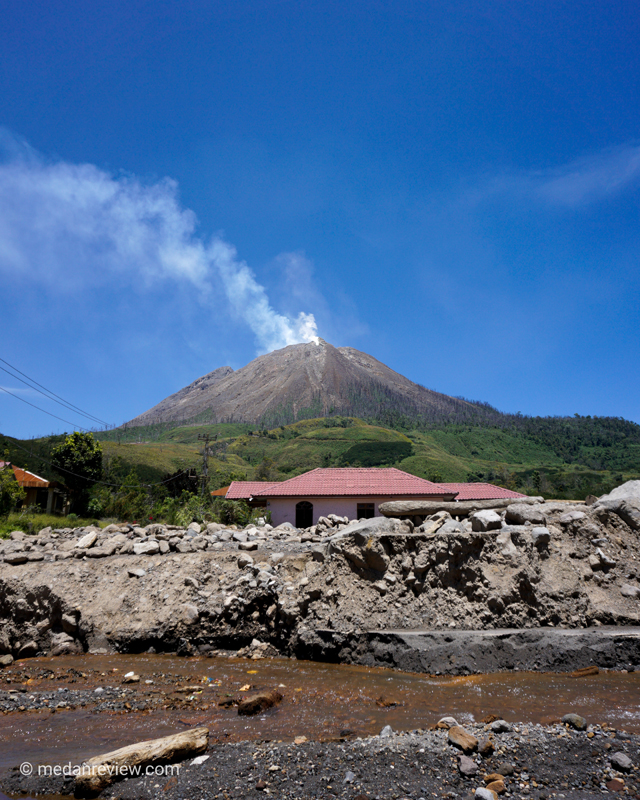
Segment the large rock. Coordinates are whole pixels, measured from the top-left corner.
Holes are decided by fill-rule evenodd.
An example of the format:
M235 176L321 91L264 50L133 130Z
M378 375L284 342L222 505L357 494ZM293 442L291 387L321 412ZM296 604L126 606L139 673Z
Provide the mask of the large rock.
M389 558L380 539L382 535L408 534L407 524L395 519L389 519L385 517L375 517L350 524L329 539L331 552L341 553L356 566L361 569L370 569L380 572L385 572L389 563Z
M281 702L284 697L276 690L255 693L246 697L238 704L238 715L254 715L262 712Z
M501 528L502 520L499 514L492 510L479 510L471 515L472 530L478 532L484 532Z
M155 541L148 542L141 542L133 544L133 551L135 555L153 555L159 553L160 550L159 543Z
M472 777L476 775L478 771L478 767L474 760L469 757L465 755L461 755L459 759L459 763L458 767L461 774L467 777Z
M535 546L539 548L549 544L550 540L550 531L545 527L533 527L531 530L531 534L532 542Z
M562 722L568 725L577 730L581 731L587 729L587 720L579 714L573 713L567 713L562 718Z
M441 511L447 511L453 516L467 516L476 511L486 509L501 509L513 504L514 498L504 499L461 501L457 502L453 501L416 500L400 501L391 501L380 504L379 509L380 513L387 517L419 516L429 516ZM520 504L538 504L544 501L542 497L523 497L516 500Z
M633 767L633 763L627 754L621 751L614 753L611 757L611 765L617 770L623 772L630 772Z
M505 520L508 524L519 525L523 525L528 522L534 525L546 525L546 518L543 509L539 506L532 506L519 502L507 506Z
M603 508L617 515L633 530L640 530L640 500L631 498L627 499L615 499L599 500L595 508Z
M614 500L635 500L640 502L640 480L631 480L613 489L609 494L601 496L596 502L596 504L600 504L605 501Z
M14 552L5 554L4 559L5 563L12 565L19 565L25 563L29 561L28 555L23 552Z
M594 504L594 508L604 508L616 514L634 530L640 530L640 480L631 480L617 487L608 494L600 497Z
M87 549L92 547L96 541L98 537L98 532L94 530L87 533L79 539L76 545L77 549Z
M476 750L478 746L478 739L472 734L460 726L452 726L448 732L448 738L449 742L462 750L466 755Z

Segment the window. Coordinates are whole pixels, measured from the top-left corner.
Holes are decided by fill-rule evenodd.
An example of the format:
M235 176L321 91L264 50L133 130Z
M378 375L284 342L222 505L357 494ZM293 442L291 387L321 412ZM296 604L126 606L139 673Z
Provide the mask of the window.
M301 501L296 504L296 528L307 528L313 526L313 504L307 501Z
M357 519L367 519L375 517L375 503L357 503Z

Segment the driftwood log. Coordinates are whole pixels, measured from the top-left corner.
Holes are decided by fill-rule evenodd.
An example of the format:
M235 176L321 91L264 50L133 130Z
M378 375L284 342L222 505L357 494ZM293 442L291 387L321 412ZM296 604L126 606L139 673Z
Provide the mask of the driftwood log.
M479 510L504 508L515 503L528 504L535 504L543 502L543 497L525 497L521 498L462 501L458 502L419 500L391 501L380 504L379 509L380 513L387 517L400 518L409 516L429 516L440 511L446 511L454 517L465 516Z
M178 761L204 752L208 746L209 732L206 727L192 729L170 736L136 743L105 754L96 756L84 762L78 769L82 772L75 777L75 797L92 797L98 794L108 786L120 779L144 774L147 767L154 767Z

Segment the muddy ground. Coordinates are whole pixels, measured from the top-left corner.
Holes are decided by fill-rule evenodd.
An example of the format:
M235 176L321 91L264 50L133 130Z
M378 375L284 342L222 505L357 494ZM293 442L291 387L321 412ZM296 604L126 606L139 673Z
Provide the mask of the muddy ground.
M591 664L630 671L640 667L640 511L627 505L593 506L548 503L503 509L483 521L437 513L419 521L379 518L354 523L331 517L310 530L251 528L241 531L216 525L183 530L164 526L45 530L30 538L18 533L0 545L0 664L13 671L12 659L48 654L172 652L187 655L232 651L257 660L277 653L302 658L389 666L422 673L463 674L509 669L570 670ZM358 739L348 730L335 741L211 743L204 763L182 762L180 774L163 780L153 776L122 781L103 794L115 798L222 798L270 796L300 798L383 798L472 797L492 773L503 776L505 796L589 798L615 792L638 797L639 736L607 728L594 719L586 730L576 731L563 725L517 725L499 734L483 724L467 726L479 739L493 742L465 763L443 729ZM160 703L183 706L180 692L167 700L149 691L94 698L72 691L67 699L38 693L35 704L107 703L144 714ZM21 776L17 767L0 775L0 785L6 793L72 793L73 780ZM5 714L26 700L7 687L1 699Z
M482 531L473 519L456 520L444 511L428 518L418 528L409 520L378 518L351 523L336 518L306 531L265 526L241 531L216 525L183 530L159 525L136 528L125 525L98 530L47 529L34 536L17 535L0 545L0 659L48 653L161 651L194 654L221 647L239 649L259 640L284 655L440 672L524 668L571 669L600 658L600 665L625 667L637 660L640 617L640 533L633 518L604 507L546 503L501 509L495 528ZM629 635L600 643L602 626L625 628ZM559 630L585 631L581 640L553 636ZM501 637L468 637L467 631L501 631Z

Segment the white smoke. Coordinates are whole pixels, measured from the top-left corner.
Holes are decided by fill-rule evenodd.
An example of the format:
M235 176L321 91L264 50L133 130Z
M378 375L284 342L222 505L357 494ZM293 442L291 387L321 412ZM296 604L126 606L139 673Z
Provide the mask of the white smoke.
M9 283L25 279L38 282L52 292L104 285L117 279L149 285L167 279L191 283L205 299L221 283L234 315L245 322L254 334L262 352L296 343L312 341L318 336L314 315L302 312L295 317L276 313L265 290L247 264L239 259L233 246L217 237L207 243L195 233L197 222L194 212L180 207L177 184L169 178L146 186L134 176L115 177L91 164L76 165L60 161L48 163L32 150L5 132L0 132L0 272Z
M207 256L216 267L222 279L226 293L235 314L244 319L259 341L268 351L299 342L308 342L317 338L317 328L314 315L301 312L295 319L276 313L270 305L265 289L256 280L254 274L245 262L238 261L235 248L220 239L214 239L207 249Z

